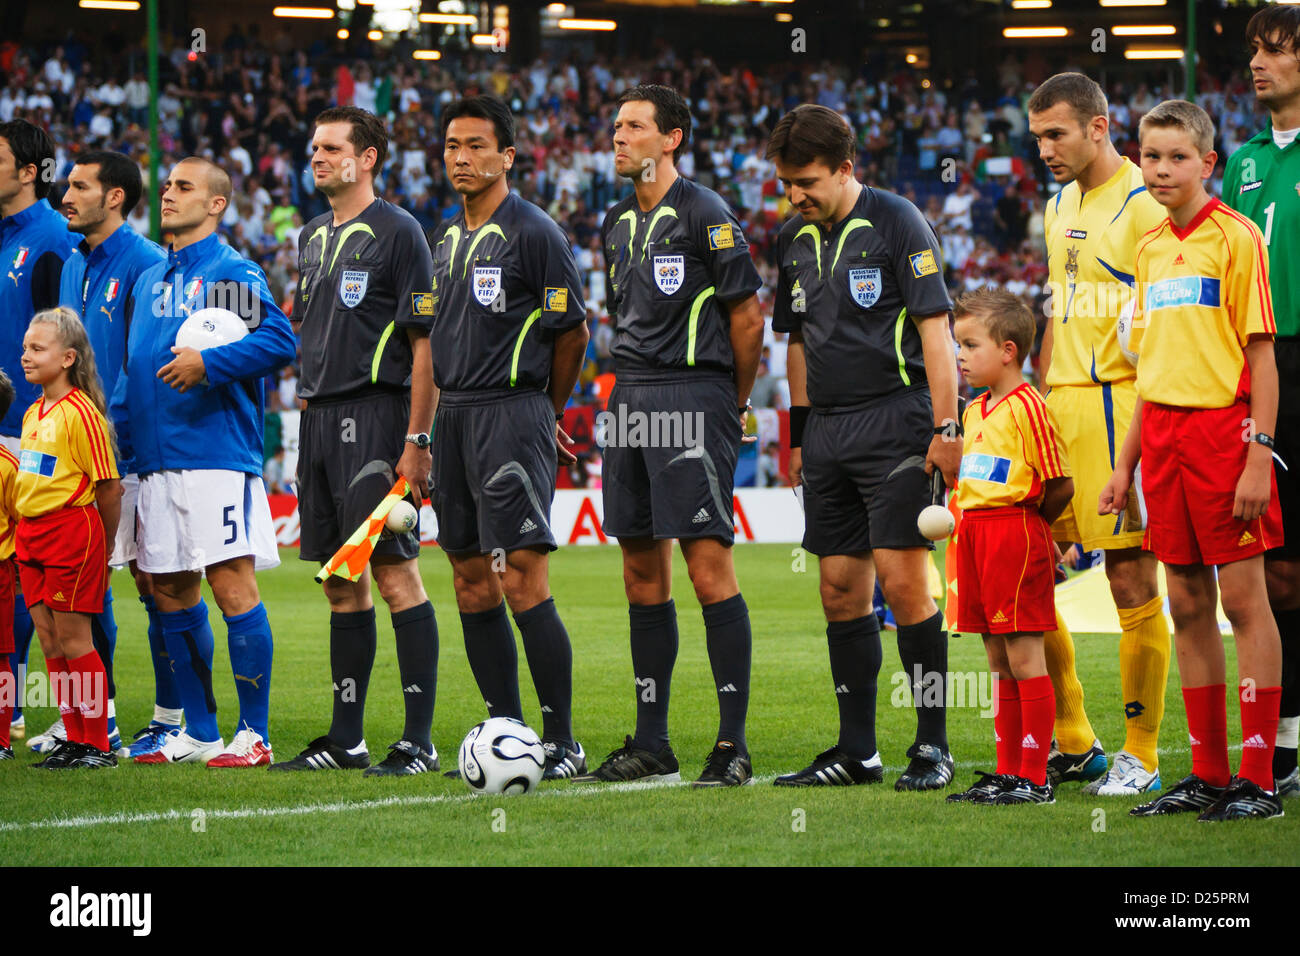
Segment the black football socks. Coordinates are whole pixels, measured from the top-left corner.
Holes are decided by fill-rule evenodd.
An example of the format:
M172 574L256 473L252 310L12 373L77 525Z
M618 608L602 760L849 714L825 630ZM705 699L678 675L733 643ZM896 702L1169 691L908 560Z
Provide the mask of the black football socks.
M330 662L333 687L333 709L331 726L328 735L333 743L346 749L354 748L363 738L365 700L376 651L376 619L374 607L364 611L331 613L330 628Z
M548 597L545 601L513 616L519 630L541 709L543 725L542 740L570 747L574 745L571 722L572 682L572 651L569 637L552 598Z
M439 642L436 620L432 604L427 599L424 603L391 615L395 636L397 660L402 688L405 713L404 739L418 745L428 753L432 753L431 728L435 706Z
M670 600L660 605L629 605L631 659L635 675L637 719L633 742L638 748L658 752L669 743L667 720L670 684L678 649L678 632L674 601Z
M469 663L490 717L507 717L522 721L523 717L519 693L517 648L504 601L494 608L483 612L460 614Z
M749 612L742 595L738 593L731 598L701 607L706 630L706 644L718 698L720 719L717 740L732 742L740 753L748 754L745 736L745 725L750 692L752 640Z
M931 618L913 625L899 625L897 632L899 653L909 683L912 687L918 722L916 742L931 744L946 752L948 748L946 729L947 634L942 628L942 613L937 610Z
M878 675L882 661L882 649L878 619L872 612L863 617L848 621L828 623L826 629L831 670L840 720L838 746L846 755L867 760L877 752L875 720Z

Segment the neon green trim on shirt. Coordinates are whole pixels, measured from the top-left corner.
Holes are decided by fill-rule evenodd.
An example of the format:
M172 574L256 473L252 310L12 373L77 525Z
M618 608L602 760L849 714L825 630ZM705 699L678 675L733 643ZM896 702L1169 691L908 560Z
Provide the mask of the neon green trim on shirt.
M395 327L395 320L392 320L386 327L381 335L374 354L372 358L371 371L371 376L372 384L377 383L383 350Z
M495 234L501 237L503 241L506 241L506 237L498 225L494 223L486 226L479 230L474 236L467 251L466 259L462 269L462 279L466 276L469 261L473 258L474 251L481 240L486 236L490 234Z
M793 239L796 241L802 236L806 234L810 236L816 256L818 273L818 278L821 279L821 253L820 255L821 244L819 230L815 225L807 224L798 231Z
M834 258L833 260L831 273L833 274L846 239L850 233L859 228L868 227L874 228L868 219L855 218L849 220L845 226L838 241Z
M625 219L629 221L630 230L628 244L630 250L634 243L637 220L635 212L631 210L626 210L619 218L616 222L620 222Z
M693 367L695 363L695 353L699 315L704 303L715 294L715 287L711 286L699 293L692 304L689 320L688 333L687 365Z
M907 310L905 306L900 312L896 320L895 337L895 347L898 360L899 373L904 385L910 386L911 382L905 368L905 359L902 348L902 340L904 324L907 314Z
M308 245L315 240L317 236L320 236L322 241L320 256L320 265L324 265L325 254L326 250L325 248L328 237L328 231L326 226L322 225L314 232L309 240Z
M454 259L457 247L462 234L460 229L457 225L452 225L447 228L441 243L451 239L451 251L448 260L448 271L449 277L452 273L454 268Z
M542 311L539 307L529 314L517 339L513 353L511 366L510 387L516 387L517 375L519 360L524 340L530 328L540 316Z
M339 254L350 235L357 232L363 232L370 235L372 238L376 238L372 229L366 223L353 223L343 230L338 238L335 251L330 264L329 271L332 273L337 261Z
M679 217L676 210L671 207L661 206L655 213L650 221L646 232L643 238L643 245L641 261L644 261L648 248L648 243L652 235L656 224L662 216L667 215L675 219Z

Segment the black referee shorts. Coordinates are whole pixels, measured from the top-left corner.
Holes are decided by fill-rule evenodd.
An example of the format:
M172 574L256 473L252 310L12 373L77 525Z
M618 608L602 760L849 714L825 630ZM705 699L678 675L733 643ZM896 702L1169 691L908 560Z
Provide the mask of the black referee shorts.
M499 548L507 552L525 548L557 549L550 525L550 511L555 491L557 464L554 409L549 398L539 390L530 388L463 392L444 391L440 394L433 435L433 490L430 497L438 519L438 542L450 554L487 554Z
M870 403L842 408L814 409L807 422L802 443L802 475L805 522L804 549L819 556L862 553L876 548L897 549L924 547L933 550L934 544L918 532L917 519L921 510L930 503L931 479L924 471L925 459L934 430L928 386L913 387Z
M1279 393L1277 420L1275 431L1275 451L1287 467L1281 467L1274 459L1274 468L1283 523L1284 545L1266 552L1266 558L1291 559L1300 558L1300 337L1275 340L1275 354L1278 371Z
M356 400L312 400L301 416L297 481L300 522L300 559L320 563L327 561L373 511L396 482L395 466L404 451L410 411L408 392L378 392ZM374 555L417 558L420 545L418 521L415 530L395 536L386 532L375 547Z
M670 539L717 538L730 547L734 540L733 492L735 470L741 438L735 382L720 372L717 377L693 376L689 378L670 374L640 377L620 375L611 393L598 437L602 444L603 531L615 537Z

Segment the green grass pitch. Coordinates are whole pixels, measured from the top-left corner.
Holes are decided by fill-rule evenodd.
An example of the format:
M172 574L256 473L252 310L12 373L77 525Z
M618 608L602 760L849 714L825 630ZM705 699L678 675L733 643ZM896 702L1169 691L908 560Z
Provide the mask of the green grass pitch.
M771 786L775 774L800 768L834 740L836 721L813 558L799 571L790 545L738 545L735 562L755 629L749 736L757 783L737 791L696 791L686 786L598 788L560 783L523 797L471 796L462 783L431 774L399 780L365 779L353 771L271 775L262 770L214 771L198 766L122 766L113 771L49 773L27 769L36 758L17 740L15 761L0 763L0 854L12 865L422 865L427 864L1108 865L1294 865L1300 862L1300 804L1276 822L1205 825L1188 818L1137 820L1126 815L1136 799L1087 798L1075 783L1061 788L1055 806L992 808L946 805L943 794L899 794L892 790L915 726L910 708L893 705L899 662L892 635L887 632L878 706L878 737L887 772L885 786L789 791ZM633 689L618 549L568 547L552 558L552 587L574 645L575 730L595 763L634 727ZM286 760L329 726L328 610L309 566L284 549L282 567L259 576L276 641L271 730L276 754ZM681 643L672 692L671 729L685 780L698 775L716 730L716 706L700 615L679 553L674 566ZM485 714L467 665L445 557L426 548L420 565L440 622L441 650L434 738L444 769L455 765L460 739ZM119 724L126 733L146 724L152 713L152 683L142 610L125 575L117 574ZM1123 743L1115 636L1075 635L1079 668L1095 728L1112 751ZM374 760L402 732L400 691L388 616L380 612L379 650L370 688L366 732ZM992 725L973 703L950 713L949 731L961 787L993 763ZM1161 771L1167 787L1191 771L1185 720L1176 673L1167 691ZM217 642L216 684L222 730L228 740L237 709L220 618L209 596ZM951 642L950 670L982 673L985 661L978 639L963 636ZM521 650L522 697L529 722L541 723ZM55 713L48 709L27 712L30 732L43 730ZM1238 717L1230 705L1230 739L1237 738ZM1236 671L1228 641L1229 675Z

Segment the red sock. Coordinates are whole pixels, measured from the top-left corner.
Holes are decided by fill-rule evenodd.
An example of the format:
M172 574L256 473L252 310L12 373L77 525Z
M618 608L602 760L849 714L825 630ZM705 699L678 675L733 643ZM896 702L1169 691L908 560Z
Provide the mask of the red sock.
M1193 761L1192 772L1211 786L1226 787L1231 781L1227 747L1226 714L1226 684L1217 684L1183 689Z
M17 690L16 683L7 653L0 653L0 747L11 747L10 731L13 707L17 699Z
M100 655L93 648L90 652L78 658L67 660L67 667L74 676L72 683L73 691L72 705L79 713L83 734L83 742L104 751L108 751L106 674Z
M1021 762L1021 707L1017 680L998 676L996 682L998 707L994 720L997 760L996 773L1018 775Z
M65 727L66 739L71 742L84 742L84 733L80 714L72 706L70 692L71 679L67 661L62 657L46 657L47 671L61 717Z
M1019 775L1040 786L1046 783L1046 770L1054 724L1056 704L1050 676L1044 675L1039 677L1018 681L1021 712L1022 748Z
M1273 772L1273 759L1282 691L1281 687L1256 688L1253 700L1241 699L1241 716L1243 747L1239 777L1250 780L1269 792L1275 789L1275 780Z

